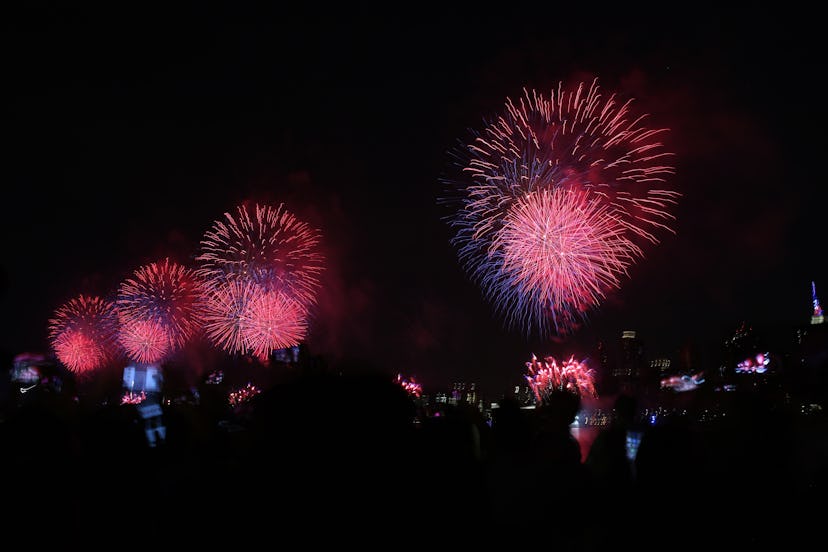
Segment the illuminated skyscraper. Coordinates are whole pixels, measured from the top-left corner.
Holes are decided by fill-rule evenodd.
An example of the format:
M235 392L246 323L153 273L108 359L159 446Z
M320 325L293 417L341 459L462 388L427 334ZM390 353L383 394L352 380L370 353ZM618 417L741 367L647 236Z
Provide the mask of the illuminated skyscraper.
M637 384L642 372L642 368L644 365L644 347L643 343L637 336L635 331L631 330L627 330L622 332L622 337L620 341L620 357L615 364L613 368L612 375L617 383L620 391L628 393L635 393Z
M636 331L628 330L622 333L621 346L621 356L620 360L614 368L613 375L618 377L637 378L640 374L644 356L643 344L641 340L636 337Z
M815 291L815 283L816 282L812 281L812 295L813 313L811 317L811 324L822 324L824 320L823 312Z

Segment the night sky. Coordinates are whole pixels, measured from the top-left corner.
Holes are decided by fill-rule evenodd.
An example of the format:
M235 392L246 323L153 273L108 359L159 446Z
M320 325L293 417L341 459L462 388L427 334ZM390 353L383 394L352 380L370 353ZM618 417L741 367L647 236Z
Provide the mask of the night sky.
M823 65L821 24L811 14L672 7L668 10L531 9L507 3L494 10L477 3L439 9L309 5L306 9L268 8L59 8L40 3L8 12L3 19L3 237L0 346L6 359L19 352L47 350L47 321L56 307L77 294L109 294L140 265L167 257L189 264L211 223L243 201L280 203L323 231L329 265L308 340L309 350L335 361L362 363L416 377L427 390L461 380L476 381L495 394L522 377L529 354L590 357L599 338L616 343L623 330L636 329L649 355L683 355L699 368L716 366L719 342L743 321L757 328L781 328L809 321L811 280L828 300L828 277L824 247L823 154L825 109L817 72ZM564 340L541 341L507 330L458 263L439 199L450 161L448 151L502 110L506 97L519 97L524 87L547 91L561 82L598 78L602 89L634 100L634 109L651 114L652 126L668 126L667 146L676 154L674 187L682 193L673 234L666 234L576 334Z

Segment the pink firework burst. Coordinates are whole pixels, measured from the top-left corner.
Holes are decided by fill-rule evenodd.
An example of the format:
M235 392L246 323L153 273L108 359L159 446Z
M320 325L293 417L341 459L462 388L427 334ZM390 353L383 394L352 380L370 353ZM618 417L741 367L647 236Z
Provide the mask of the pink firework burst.
M211 286L205 293L203 306L204 318L204 333L208 340L215 346L227 352L234 353L246 353L249 348L248 338L245 332L246 325L244 321L251 309L251 305L263 290L252 282L240 279L234 279L229 281L219 282Z
M542 361L532 354L532 360L526 363L527 371L526 378L533 392L538 403L542 403L550 392L556 390L573 392L583 397L596 397L597 395L594 384L594 372L583 362L576 361L573 356L566 361L559 364L555 358L547 356Z
M48 323L50 343L58 359L73 372L80 374L88 373L101 368L118 354L115 338L117 323L116 311L113 303L96 296L79 295L58 308Z
M535 191L516 201L505 217L505 223L492 244L493 253L502 257L501 273L509 288L492 294L495 303L512 323L522 325L527 332L537 323L545 333L550 322L560 334L569 331L588 310L598 305L608 291L620 287L620 279L641 252L639 248L624 236L623 228L602 203L581 191L560 189Z
M671 212L680 194L665 185L676 170L668 163L674 154L665 150L660 138L669 131L665 128L648 128L645 124L648 115L633 113L631 99L620 104L615 93L603 99L597 78L589 85L582 82L573 89L565 89L562 82L548 95L524 89L524 95L516 101L507 98L503 114L485 128L467 148L468 162L464 170L473 181L469 188L468 209L479 218L479 231L487 233L486 226L496 226L496 213L502 210L504 197L520 198L526 191L556 187L583 189L605 200L612 213L626 229L654 243L658 241L653 233L656 229L669 231L674 217Z
M159 362L169 354L172 340L165 326L157 320L121 320L118 333L118 338L130 359L138 362L147 364Z
M304 338L307 331L306 313L300 304L280 292L263 292L256 295L253 300L247 303L247 307L241 322L241 331L250 353L265 360L275 350L286 348L296 345Z
M120 322L127 326L133 326L137 323L151 322L153 327L161 330L168 336L170 343L168 348L172 351L183 346L200 329L202 322L202 314L200 308L203 284L194 271L167 258L162 261L145 265L136 270L133 277L123 282L119 288L117 304Z
M503 112L454 153L461 177L445 180L451 189L440 201L454 207L447 219L455 234L450 241L457 249L461 265L511 326L521 326L526 334L568 334L583 316L584 309L596 306L608 288L618 287L618 277L634 259L642 257L639 246L657 244L659 232L673 232L674 209L680 196L668 183L675 171L669 162L673 154L665 150L662 140L668 129L647 127L647 114L634 114L631 101L619 102L614 94L604 99L596 79L590 84L581 83L569 90L561 84L548 95L528 90L518 100L507 99ZM546 210L545 216L530 225L564 226L549 218L561 214L573 218L560 190L585 193L587 210L582 216L582 238L596 237L603 242L592 247L597 253L610 241L611 258L604 262L592 257L585 272L575 265L570 266L580 272L573 278L547 275L550 264L530 275L517 255L524 250L537 255L548 247L518 244L522 233L533 239L536 233L520 229L529 225L525 217ZM593 229L599 209L610 220L603 228Z
M280 291L301 304L306 309L316 302L316 296L319 286L319 278L324 266L324 258L320 249L321 233L298 219L281 204L277 207L256 204L253 208L244 204L237 207L235 214L225 213L224 220L216 220L201 242L201 254L195 258L200 264L199 272L211 283L236 279L245 279L255 283L266 291Z

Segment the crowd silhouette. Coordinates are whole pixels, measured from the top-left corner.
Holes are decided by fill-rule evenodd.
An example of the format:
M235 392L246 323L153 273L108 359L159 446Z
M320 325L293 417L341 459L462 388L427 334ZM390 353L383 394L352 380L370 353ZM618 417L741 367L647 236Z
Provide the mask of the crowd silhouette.
M719 549L776 542L792 544L822 538L818 519L824 505L828 443L824 416L804 416L753 393L734 393L726 416L708 425L680 415L652 425L641 418L637 398L624 393L615 397L610 420L584 454L570 427L581 407L581 398L567 391L554 391L532 410L508 396L501 398L489 421L474 405L444 405L439 412L426 412L410 394L379 370L350 369L298 374L267 387L242 405L231 407L218 386L201 385L198 400L164 403L165 437L150 447L137 405L90 402L80 394L56 393L45 388L21 398L8 393L0 427L6 527L65 545L108 546L123 542L202 545L257 539L300 539L304 548L317 543L406 544L445 547L506 543L562 550L611 550L625 545L640 549Z

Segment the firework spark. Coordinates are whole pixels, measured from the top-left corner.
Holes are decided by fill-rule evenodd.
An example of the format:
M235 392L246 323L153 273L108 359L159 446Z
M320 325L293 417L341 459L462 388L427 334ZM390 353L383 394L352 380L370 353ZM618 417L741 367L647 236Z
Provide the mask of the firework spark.
M416 382L414 378L412 377L408 379L402 377L402 375L398 374L396 379L396 383L403 387L409 394L417 398L421 396L422 392L422 388L420 384Z
M116 312L114 304L99 297L79 295L58 308L48 323L50 343L58 359L70 370L79 374L88 373L100 368L116 356L118 351L115 340L117 321Z
M117 304L119 317L121 324L128 327L127 332L135 332L138 327L144 328L153 327L152 333L157 334L159 330L167 335L170 342L167 348L170 352L183 346L201 327L202 319L200 308L203 285L195 272L169 259L143 266L136 270L133 277L123 282L119 288Z
M252 208L244 204L237 207L235 215L225 212L225 220L216 220L201 242L201 254L195 258L200 264L199 273L212 283L228 280L244 279L255 283L266 291L278 291L287 295L305 308L315 304L319 283L319 276L323 269L324 259L320 249L321 234L280 205L276 207L256 205Z
M577 394L582 397L596 397L597 395L594 384L594 372L583 362L576 361L573 356L566 361L559 364L554 357L547 356L542 361L532 354L532 360L526 363L527 372L525 376L533 392L538 403L542 403L547 395L554 390L569 391Z
M504 112L455 153L464 177L448 181L453 191L442 201L455 207L448 221L455 232L451 242L457 247L461 263L505 315L510 326L516 324L528 332L567 334L583 313L583 307L594 308L607 289L617 287L618 277L643 252L636 243L658 243L658 232L672 232L673 209L680 195L666 184L674 169L667 163L672 154L665 151L660 140L668 129L651 129L644 125L646 115L633 115L630 101L619 103L615 95L603 100L596 80L590 85L581 82L574 90L564 89L562 83L547 96L527 89L517 102L507 98ZM554 219L575 210L569 201L581 205L580 227L589 231L568 236L601 241L593 246L587 270L579 273L582 263L570 264L568 273L558 270L554 278L549 278L550 261L539 264L536 275L527 274L532 266L518 256L523 253L539 255L549 246L519 245L522 232L537 240L537 234L528 228L548 226L554 229L568 228ZM581 192L586 200L566 199L558 190ZM606 261L597 258L605 248L610 251ZM600 217L608 220L596 227Z
M244 387L231 391L228 396L228 401L231 406L236 407L248 402L252 400L257 395L261 393L261 389L249 382Z
M134 393L129 391L123 394L121 398L121 404L135 404L135 405L143 403L147 399L147 395L143 390L138 393Z

